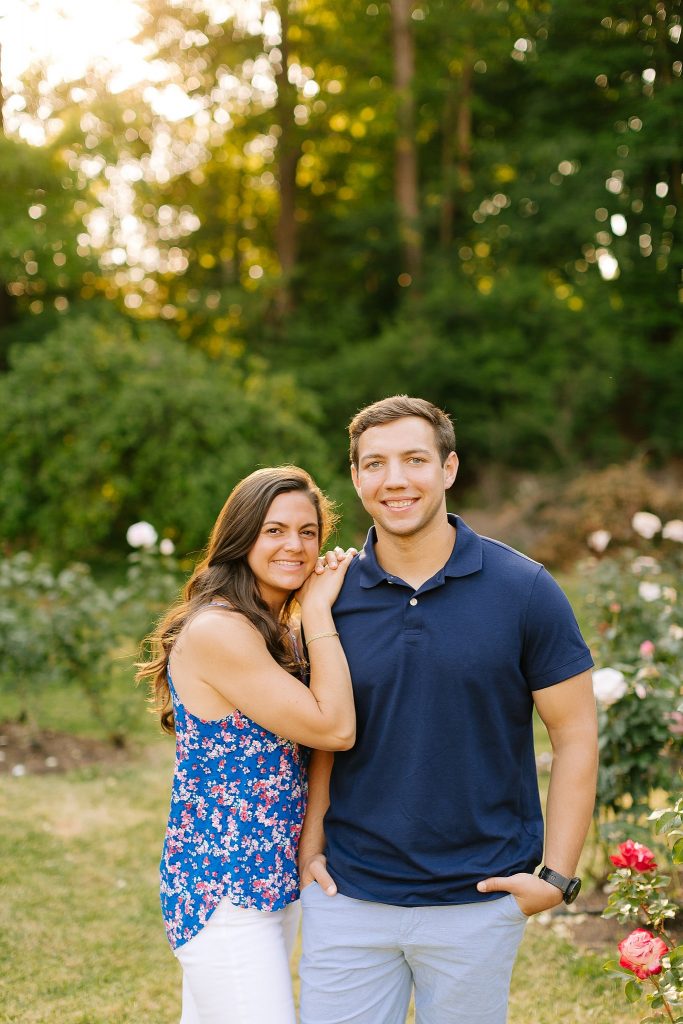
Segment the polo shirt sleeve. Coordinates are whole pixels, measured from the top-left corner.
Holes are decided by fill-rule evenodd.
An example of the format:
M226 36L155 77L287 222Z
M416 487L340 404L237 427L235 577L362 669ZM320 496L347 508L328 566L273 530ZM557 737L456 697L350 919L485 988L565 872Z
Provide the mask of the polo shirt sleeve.
M570 604L562 590L545 568L541 567L536 575L527 606L522 653L522 670L531 690L541 689L568 679L592 667L593 659L580 631Z

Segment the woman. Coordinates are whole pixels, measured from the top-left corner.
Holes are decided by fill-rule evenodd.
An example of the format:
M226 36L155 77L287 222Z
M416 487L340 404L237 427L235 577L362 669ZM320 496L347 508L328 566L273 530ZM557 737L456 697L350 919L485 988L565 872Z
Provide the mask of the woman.
M206 554L185 588L182 601L167 614L151 639L157 657L139 667L138 678L149 678L164 730L176 733L176 760L170 813L161 865L161 904L169 941L183 968L183 1024L293 1024L295 1017L288 962L298 923L297 847L305 806L306 781L303 746L331 750L350 748L355 739L355 718L349 671L330 613L354 550L339 554L339 569L328 572L318 554L332 527L331 505L304 470L288 466L258 470L237 484L212 530ZM310 688L303 682L303 659L291 615L296 599L309 652Z

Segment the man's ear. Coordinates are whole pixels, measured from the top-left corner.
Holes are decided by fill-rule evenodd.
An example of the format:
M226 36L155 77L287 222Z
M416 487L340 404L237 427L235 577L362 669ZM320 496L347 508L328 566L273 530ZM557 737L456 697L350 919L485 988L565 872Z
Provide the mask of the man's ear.
M448 490L453 484L456 478L459 466L459 460L457 454L454 452L450 452L444 464L444 484L445 490Z
M358 474L358 468L353 462L350 467L351 473L352 482L358 496L360 497L361 492Z

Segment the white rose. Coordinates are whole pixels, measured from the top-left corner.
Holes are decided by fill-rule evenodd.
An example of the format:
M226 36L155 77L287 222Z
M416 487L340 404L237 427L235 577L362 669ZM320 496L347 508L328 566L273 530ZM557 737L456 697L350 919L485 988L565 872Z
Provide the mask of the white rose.
M593 674L593 689L596 699L605 706L613 704L623 697L628 688L624 675L621 671L611 668L598 669Z
M160 553L165 556L168 556L173 554L175 550L175 546L172 540L165 538L161 540L159 547Z
M156 543L158 535L156 531L152 525L144 520L131 525L128 529L126 534L126 538L129 545L134 548L147 548L151 547Z
M662 523L658 516L648 512L640 511L633 516L631 524L634 531L642 537L646 539L652 539L656 533L662 529Z
M645 601L649 603L658 600L662 595L662 588L658 583L644 582L639 583L638 590L639 596Z
M598 530L591 533L587 538L587 544L595 551L599 553L603 552L608 545L611 539L611 533L606 530Z
M683 544L683 520L677 519L667 521L662 530L662 537L665 539L676 541Z

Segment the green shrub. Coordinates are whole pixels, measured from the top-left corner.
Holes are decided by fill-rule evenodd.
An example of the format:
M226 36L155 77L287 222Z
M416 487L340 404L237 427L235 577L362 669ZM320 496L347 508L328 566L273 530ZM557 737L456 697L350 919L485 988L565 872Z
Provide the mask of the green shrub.
M0 496L0 531L15 544L44 546L55 558L89 557L107 548L121 548L127 524L143 518L155 523L161 534L172 538L183 551L201 548L226 497L237 480L259 466L297 461L325 483L326 451L316 429L316 405L310 394L298 392L289 376L266 373L265 365L255 362L242 372L229 362L214 362L201 352L191 351L162 328L142 327L138 339L127 321L101 323L85 314L68 319L42 342L12 350L10 371L0 378L0 431L6 439L0 459L3 487Z
M111 738L122 741L129 727L131 714L138 714L139 708L129 700L116 699L111 686L123 649L130 652L123 666L132 690L133 665L131 640L140 641L159 611L173 599L179 589L180 573L172 558L159 558L155 548L131 554L125 582L110 589L97 583L87 565L77 562L57 571L24 551L0 562L0 693L13 696L20 717L40 727L42 710L51 690L76 687L86 702L92 719L105 729Z

